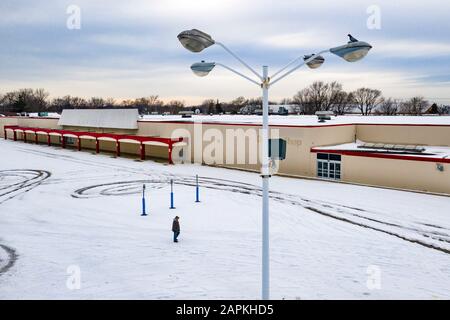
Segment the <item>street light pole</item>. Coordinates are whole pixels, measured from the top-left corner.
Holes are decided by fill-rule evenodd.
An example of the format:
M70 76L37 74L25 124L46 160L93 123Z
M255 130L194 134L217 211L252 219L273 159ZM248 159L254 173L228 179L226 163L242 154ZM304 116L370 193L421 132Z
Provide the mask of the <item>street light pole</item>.
M197 29L182 31L178 36L179 41L187 50L197 53L215 44L220 46L237 60L257 77L260 83L239 72L225 65L214 62L203 62L191 64L191 70L197 75L203 77L207 75L213 70L215 66L220 66L261 87L262 89L263 119L261 137L262 135L261 166L262 188L262 197L263 201L262 206L262 300L268 300L270 296L269 293L269 225L269 180L270 176L269 165L269 125L268 121L269 107L269 88L276 83L304 65L314 69L323 64L324 59L320 54L327 53L332 53L340 57L349 62L355 62L365 57L372 46L366 42L360 41L349 35L350 40L347 44L322 51L317 54L298 57L289 63L269 78L267 66L263 66L263 73L261 77L258 73L240 58L223 44L214 40L211 36ZM293 67L289 70L282 74L281 73L290 67Z
M270 79L268 76L268 66L263 66L263 71L262 94L263 114L262 137L262 157L261 161L262 165L261 171L262 183L262 199L263 197L262 210L262 300L269 300L269 285L270 281L269 256L269 180L270 176L269 167L269 157L268 153L269 149L269 129L268 116L269 112L268 99L269 83Z

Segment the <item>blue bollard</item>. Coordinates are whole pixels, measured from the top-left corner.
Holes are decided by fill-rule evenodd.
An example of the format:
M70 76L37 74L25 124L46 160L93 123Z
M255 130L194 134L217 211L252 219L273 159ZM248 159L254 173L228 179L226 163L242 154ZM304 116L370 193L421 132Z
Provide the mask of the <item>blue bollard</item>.
M198 175L196 175L196 201L197 203L200 202L199 197L199 186Z
M145 183L143 186L142 201L142 212L141 216L147 216L146 211L145 195Z
M175 209L174 204L174 200L173 185L173 180L171 180L171 195L170 200L171 198L171 204L170 209Z

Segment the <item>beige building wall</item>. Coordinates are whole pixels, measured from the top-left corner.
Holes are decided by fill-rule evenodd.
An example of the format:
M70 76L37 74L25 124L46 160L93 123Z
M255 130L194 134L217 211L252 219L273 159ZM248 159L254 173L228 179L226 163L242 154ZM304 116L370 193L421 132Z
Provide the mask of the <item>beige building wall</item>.
M43 128L58 128L58 119L42 118L36 118L16 117L0 117L0 137L4 138L4 126L10 125L14 125L30 127ZM11 132L7 133L12 135ZM34 140L34 134L33 137Z
M260 135L260 126L249 126L214 124L195 125L191 123L182 122L176 123L148 122L140 121L139 125L138 134L147 136L176 137L183 136L191 142L199 136L203 137L202 152L195 151L195 144L190 143L190 161L195 162L258 171L260 170L259 154L257 158L257 163L249 163L249 160L255 158L254 152L259 153L258 144L249 143L255 139L248 138L256 135L256 140L259 141ZM291 127L271 126L272 134L278 131L279 137L287 141L286 159L280 162L279 173L302 176L315 176L315 155L310 152L311 147L337 144L355 141L356 130L354 125L346 125L344 126L332 126L316 128L306 127ZM218 144L222 149L223 158L209 152L209 147L216 139L208 139L209 135L214 136L221 136L222 140ZM232 133L239 131L247 135L245 149L237 149L238 143L236 139L233 144L230 138ZM227 163L227 147L234 151L234 163ZM246 159L245 163L238 163L239 156ZM223 162L214 162L215 158L223 159ZM179 150L175 148L175 153Z
M342 156L342 180L348 182L366 184L377 186L385 186L395 188L424 191L429 192L450 194L450 164L443 162L444 172L437 170L435 162L414 161L350 156Z
M297 158L291 159L291 162L299 159L302 163L303 170L298 173L290 168L285 171L279 171L282 173L293 175L297 175L315 177L316 175L316 154L310 152L312 147L321 146L326 146L354 142L356 137L356 129L354 125L350 125L346 126L329 126L325 128L319 127L305 129L304 140L305 144L304 147L299 150L298 149Z
M18 125L18 120L17 118L7 117L0 117L0 137L4 138L4 126L11 125ZM8 134L12 134L11 135L13 134L9 132Z
M17 125L22 126L30 127L45 128L59 128L58 125L58 119L54 119L46 118L42 119L36 118L30 118L21 117L17 118Z
M66 130L75 131L83 131L92 132L107 133L118 134L131 135L135 135L137 134L137 130L125 129L103 128L91 128L76 126L63 126L62 128Z
M400 144L421 145L444 146L450 147L450 126L438 126L402 125L356 125L356 132L358 139L367 142L374 142Z

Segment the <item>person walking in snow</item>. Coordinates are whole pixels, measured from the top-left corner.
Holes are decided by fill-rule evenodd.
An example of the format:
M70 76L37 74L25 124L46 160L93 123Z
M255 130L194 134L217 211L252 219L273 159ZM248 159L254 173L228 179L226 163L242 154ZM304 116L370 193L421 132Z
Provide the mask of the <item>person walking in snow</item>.
M173 239L174 242L178 242L178 239L177 239L180 233L180 229L179 218L180 217L176 216L173 221L172 228L172 230L174 234Z

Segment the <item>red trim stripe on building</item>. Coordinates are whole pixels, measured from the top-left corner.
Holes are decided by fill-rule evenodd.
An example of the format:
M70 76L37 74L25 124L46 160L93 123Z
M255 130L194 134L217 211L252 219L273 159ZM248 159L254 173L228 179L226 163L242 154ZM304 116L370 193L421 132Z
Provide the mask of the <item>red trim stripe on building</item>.
M127 140L135 141L140 143L140 149L141 159L145 160L145 142L156 142L166 144L168 147L169 159L169 163L173 164L172 158L173 144L184 141L182 137L178 138L148 137L144 136L104 133L81 131L75 131L55 129L41 128L23 127L15 125L6 125L4 128L4 138L7 139L7 130L12 130L14 134L14 141L17 140L16 132L20 131L26 133L30 132L35 134L35 143L38 144L38 134L47 134L48 139L46 144L51 145L50 136L53 133L62 137L69 136L74 136L78 138L77 145L78 150L81 150L81 138L88 137L96 140L96 152L99 153L99 139L106 138L111 139L116 141L116 152L117 156L120 156L120 141ZM62 148L65 148L65 140L62 138L61 144ZM26 135L24 135L24 140L26 143Z

